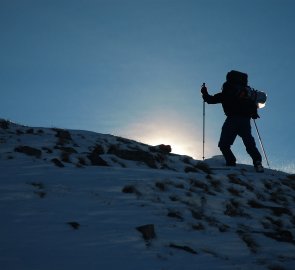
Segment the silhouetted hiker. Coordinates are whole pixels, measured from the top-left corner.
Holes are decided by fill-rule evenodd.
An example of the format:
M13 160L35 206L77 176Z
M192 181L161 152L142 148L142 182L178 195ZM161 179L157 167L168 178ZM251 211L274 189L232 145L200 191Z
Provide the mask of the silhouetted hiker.
M201 90L204 101L210 104L214 104L221 103L223 107L224 112L227 117L223 125L220 138L218 145L226 161L227 166L236 166L236 158L231 150L231 146L234 142L238 134L241 137L246 148L247 153L251 156L255 168L257 172L263 172L264 170L262 164L262 158L260 153L256 146L255 141L251 133L251 124L250 122L251 118L255 119L259 118L257 111L257 104L251 99L247 97L248 83L248 78L247 74L236 71L230 71L226 77L226 82L223 84L222 91L214 95L209 94L205 85L204 84Z

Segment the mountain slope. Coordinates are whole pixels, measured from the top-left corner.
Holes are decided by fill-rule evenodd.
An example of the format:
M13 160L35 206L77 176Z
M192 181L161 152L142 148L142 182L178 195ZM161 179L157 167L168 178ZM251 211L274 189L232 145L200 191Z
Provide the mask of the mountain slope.
M221 161L217 156L203 163L189 157L170 154L167 146L153 147L123 138L84 131L25 127L1 120L0 131L0 164L1 168L0 187L0 208L2 216L0 226L0 269L192 269L295 269L295 230L294 199L295 181L294 176L281 172L269 170L262 174L256 174L251 166L242 165L230 170L223 170Z

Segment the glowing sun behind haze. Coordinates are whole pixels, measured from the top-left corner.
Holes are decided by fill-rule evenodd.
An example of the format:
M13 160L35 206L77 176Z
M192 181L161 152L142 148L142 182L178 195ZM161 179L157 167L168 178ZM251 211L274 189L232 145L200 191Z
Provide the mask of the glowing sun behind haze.
M125 137L131 138L137 141L151 145L157 145L161 144L170 145L172 148L172 153L191 156L195 158L200 158L202 154L202 143L200 131L193 127L191 123L185 121L181 116L177 115L173 112L160 112L158 111L153 113L144 119L141 119L141 121L130 125L124 130L122 135Z

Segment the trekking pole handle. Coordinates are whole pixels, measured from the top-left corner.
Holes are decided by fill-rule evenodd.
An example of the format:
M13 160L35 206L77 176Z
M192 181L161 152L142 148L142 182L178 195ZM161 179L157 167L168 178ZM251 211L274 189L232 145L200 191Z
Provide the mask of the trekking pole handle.
M206 88L206 86L204 82L201 87L201 91L203 88Z
M208 94L206 85L204 82L201 87L201 92L203 95L207 95Z

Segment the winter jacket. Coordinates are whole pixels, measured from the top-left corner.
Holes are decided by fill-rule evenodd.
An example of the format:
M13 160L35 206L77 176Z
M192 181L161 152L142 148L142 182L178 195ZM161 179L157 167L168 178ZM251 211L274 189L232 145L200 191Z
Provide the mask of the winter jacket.
M243 92L240 86L231 84L227 82L223 84L222 91L214 95L207 94L203 94L203 100L209 104L216 104L221 103L223 107L224 112L226 116L240 116L247 117L255 119L259 117L257 113L257 106L254 102L249 99L243 98L242 95Z

